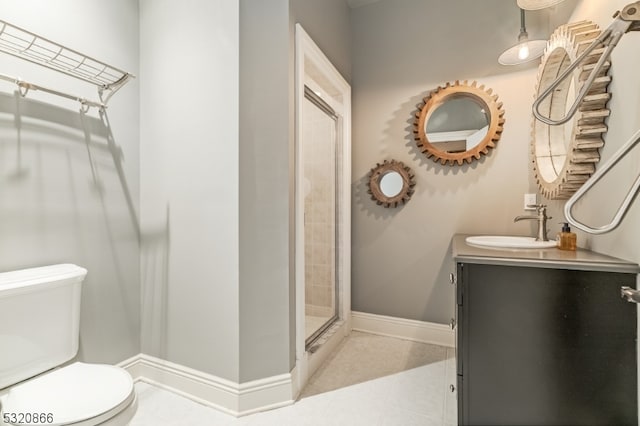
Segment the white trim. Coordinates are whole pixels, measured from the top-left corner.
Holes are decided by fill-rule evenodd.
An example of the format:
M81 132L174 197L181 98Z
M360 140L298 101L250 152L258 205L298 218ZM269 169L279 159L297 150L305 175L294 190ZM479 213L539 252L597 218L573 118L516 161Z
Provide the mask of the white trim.
M455 347L455 332L447 325L393 317L359 312L352 312L352 329L355 331L361 331L381 335L395 337L408 340L450 347Z
M341 339L350 331L351 313L351 238L351 87L300 25L295 24L295 85L296 92L295 125L295 216L296 324L296 389L302 389L319 364L318 360L325 359L318 352L327 352L319 350L314 354L308 354L305 349L305 292L304 261L304 192L303 148L300 143L302 131L302 106L304 102L304 86L307 82L314 87L319 86L323 94L323 99L329 103L338 115L341 154L342 172L339 222L341 241L335 243L340 251L340 260L339 317L344 323L338 332L331 336L325 344L331 346Z
M444 142L451 141L466 140L471 135L478 132L480 129L473 129L469 130L450 131L440 132L429 132L428 135L429 142Z
M174 363L143 354L140 354L118 364L118 366L128 371L136 382L141 381L170 391L202 404L234 416L241 416L257 412L290 405L294 402L294 384L292 378L292 373L283 374L240 384Z

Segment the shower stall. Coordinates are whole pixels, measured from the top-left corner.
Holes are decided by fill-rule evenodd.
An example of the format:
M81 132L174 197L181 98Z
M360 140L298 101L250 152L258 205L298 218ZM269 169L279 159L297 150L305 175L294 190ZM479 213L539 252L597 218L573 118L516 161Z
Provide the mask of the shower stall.
M296 139L295 208L296 330L296 365L299 390L303 387L308 379L350 330L350 268L351 144L350 137L351 121L350 86L300 26L296 25Z

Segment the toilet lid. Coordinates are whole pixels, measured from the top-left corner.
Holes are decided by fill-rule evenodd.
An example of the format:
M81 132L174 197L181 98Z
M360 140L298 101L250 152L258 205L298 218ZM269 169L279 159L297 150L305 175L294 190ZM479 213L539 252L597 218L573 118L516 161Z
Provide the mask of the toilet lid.
M132 397L134 393L134 388L132 379L128 372L118 367L100 364L86 364L77 362L41 375L8 389L7 393L1 398L3 413L44 413L53 415L45 422L39 422L51 426L78 423L110 411L119 406Z

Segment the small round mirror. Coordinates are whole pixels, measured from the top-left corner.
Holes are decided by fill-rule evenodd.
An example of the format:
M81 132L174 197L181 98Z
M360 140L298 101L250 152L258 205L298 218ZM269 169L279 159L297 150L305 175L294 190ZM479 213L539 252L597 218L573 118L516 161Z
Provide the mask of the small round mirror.
M385 160L382 164L378 163L376 167L372 168L369 177L369 188L368 192L373 200L379 205L384 205L385 208L392 207L396 207L400 204L405 204L411 197L414 191L415 181L415 177L411 170L401 162L393 160Z
M497 103L498 95L492 95L492 89L486 89L482 85L478 87L475 81L470 84L466 81L447 84L443 87L439 87L424 98L424 104L416 115L417 119L414 128L415 137L418 146L425 155L442 164L458 165L480 159L481 155L487 154L500 138L504 122L504 111L501 103Z
M391 171L381 176L379 184L381 192L387 197L391 198L397 196L402 191L403 187L403 181L402 177L399 173L395 171Z

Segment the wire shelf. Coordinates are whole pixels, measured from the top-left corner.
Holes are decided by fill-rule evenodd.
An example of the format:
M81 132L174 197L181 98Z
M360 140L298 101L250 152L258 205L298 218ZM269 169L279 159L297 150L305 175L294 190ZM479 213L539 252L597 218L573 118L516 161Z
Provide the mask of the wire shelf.
M23 29L4 21L0 20L0 51L19 58L54 70L79 79L97 86L100 97L105 104L112 95L130 79L135 76L122 70L54 42L29 31ZM105 91L109 92L105 99L102 99Z

